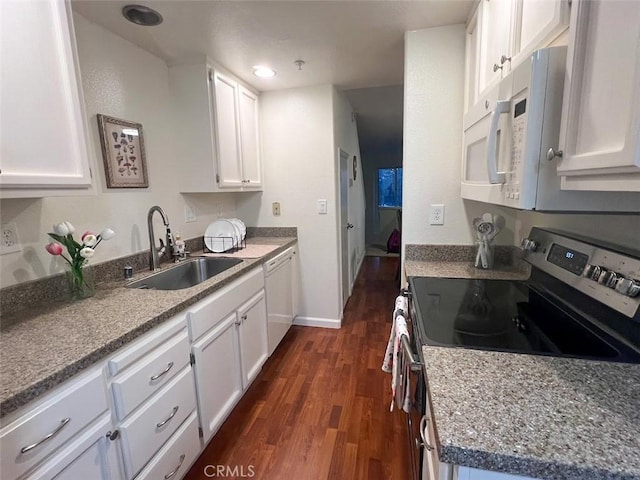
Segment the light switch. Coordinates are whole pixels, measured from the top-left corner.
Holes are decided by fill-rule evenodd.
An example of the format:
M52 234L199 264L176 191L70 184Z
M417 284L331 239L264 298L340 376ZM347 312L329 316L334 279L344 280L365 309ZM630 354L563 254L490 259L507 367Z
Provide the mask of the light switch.
M326 215L327 213L327 200L325 199L319 199L317 202L317 208L318 214L322 214Z

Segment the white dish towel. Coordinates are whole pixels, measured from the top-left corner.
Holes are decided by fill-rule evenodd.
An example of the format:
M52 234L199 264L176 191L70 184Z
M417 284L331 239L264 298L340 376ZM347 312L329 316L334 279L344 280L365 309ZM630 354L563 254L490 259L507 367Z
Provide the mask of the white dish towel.
M396 298L391 330L382 366L382 370L388 373L392 373L391 389L392 397L390 411L394 410L394 401L396 397L396 392L404 383L405 388L404 397L401 408L408 413L410 409L409 364L401 371L400 359L401 351L401 336L406 335L409 339L409 334L406 322L407 300L403 295Z

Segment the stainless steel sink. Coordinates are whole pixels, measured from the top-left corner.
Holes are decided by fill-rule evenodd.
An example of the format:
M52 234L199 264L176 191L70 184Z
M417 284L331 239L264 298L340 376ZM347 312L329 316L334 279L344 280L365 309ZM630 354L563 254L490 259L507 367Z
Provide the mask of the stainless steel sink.
M218 258L195 258L158 273L149 276L126 285L127 288L167 290L175 290L187 288L194 286L242 262L242 259Z

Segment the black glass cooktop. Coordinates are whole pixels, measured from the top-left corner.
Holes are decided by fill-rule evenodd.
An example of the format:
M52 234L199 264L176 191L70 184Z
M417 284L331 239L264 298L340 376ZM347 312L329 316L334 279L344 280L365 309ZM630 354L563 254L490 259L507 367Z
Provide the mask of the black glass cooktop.
M590 319L554 301L530 283L504 280L482 280L415 277L409 280L413 307L412 317L417 327L416 333L423 344L562 356L640 363L640 352L599 326Z

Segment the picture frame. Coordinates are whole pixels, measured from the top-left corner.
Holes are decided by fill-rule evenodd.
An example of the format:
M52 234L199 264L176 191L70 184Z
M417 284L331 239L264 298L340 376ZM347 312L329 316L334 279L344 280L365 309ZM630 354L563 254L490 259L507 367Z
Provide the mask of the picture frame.
M137 123L101 114L97 114L98 123L107 188L148 188L148 182L145 147L142 124Z

